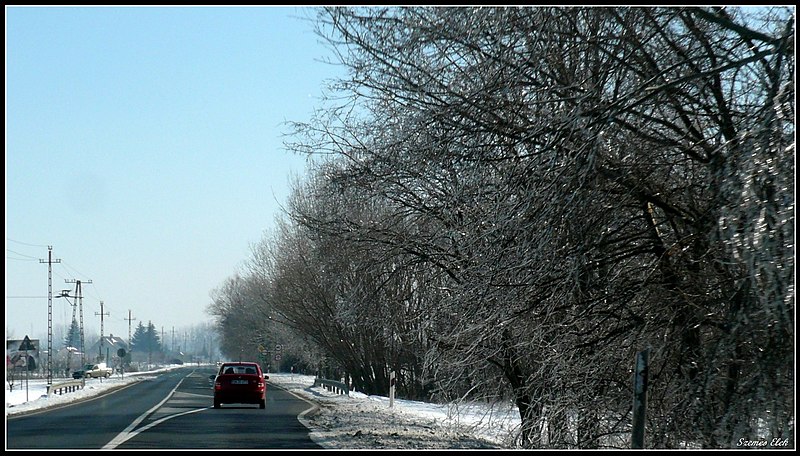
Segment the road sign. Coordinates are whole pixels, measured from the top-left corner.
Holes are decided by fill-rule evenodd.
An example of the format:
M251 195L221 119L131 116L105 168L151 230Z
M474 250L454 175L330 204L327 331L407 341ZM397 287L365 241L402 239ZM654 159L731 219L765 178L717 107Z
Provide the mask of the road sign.
M280 352L282 349L282 345L280 344L276 344L275 349L276 351Z
M119 348L117 352L117 355L122 358L125 357L126 353L125 349L123 348Z
M280 361L281 360L281 356L280 354L276 354L274 357L275 362L276 361Z
M19 348L19 351L24 351L35 350L35 348L28 336L26 335L24 339Z

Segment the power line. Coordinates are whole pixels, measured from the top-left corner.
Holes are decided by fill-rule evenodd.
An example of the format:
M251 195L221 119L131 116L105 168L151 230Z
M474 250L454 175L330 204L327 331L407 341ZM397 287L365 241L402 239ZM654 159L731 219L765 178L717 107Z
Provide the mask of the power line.
M99 301L103 299L98 296L98 295L90 291L87 291L87 295L92 297L98 300Z
M98 300L99 301L103 299L98 295L99 294L103 295L102 294L94 283L90 281L89 284L92 285L86 292L87 295L92 297ZM78 271L73 267L69 266L70 269L74 272L81 276L88 277L88 275L80 273L80 271ZM96 294L91 291L93 288L98 294L97 294Z
M78 276L89 277L88 275L82 273L72 266L70 264L62 263L63 265L74 273ZM90 291L93 287L98 292L96 285L91 282L85 282L94 286L87 290L86 289L86 294L100 301L102 298L95 294Z
M9 238L6 238L7 241L10 241L19 244L34 247L48 247L47 245L43 245L33 244L23 242L14 240Z
M61 278L61 279L68 280L67 277L66 277L62 275L57 271L54 271L54 274Z
M79 276L88 277L88 275L82 273L73 267L69 264L65 262L62 262L62 265L67 268L71 270Z
M62 261L58 261L64 267L66 272L74 277L76 276L89 277L89 276L79 271L69 263ZM5 257L10 260L23 261L37 261L38 259L34 257L6 248L8 252L25 257L25 259L21 258ZM9 241L28 246L37 247L43 247L39 245L26 243L6 238ZM57 271L59 270L53 270L52 273L61 279L68 280L68 278ZM86 295L93 297L99 301L101 299L98 295L91 292L90 290L86 290ZM90 280L82 282L85 284L90 284L94 286L94 290L99 291L96 286Z
M15 258L6 256L5 258L8 260L21 261L37 261L37 259L35 258L25 259L27 258Z
M74 279L69 279L56 271L55 274L66 281L64 282L70 283L74 283ZM98 301L102 299L96 295L87 292L86 294L98 300ZM78 273L77 275L80 276L89 277L84 274L82 274L73 268L69 268ZM94 285L91 280L87 280L82 283L87 284ZM66 266L62 261L62 265ZM66 271L66 267L64 272L70 272Z
M33 260L35 260L38 258L18 252L15 251L7 248L6 251L22 256Z

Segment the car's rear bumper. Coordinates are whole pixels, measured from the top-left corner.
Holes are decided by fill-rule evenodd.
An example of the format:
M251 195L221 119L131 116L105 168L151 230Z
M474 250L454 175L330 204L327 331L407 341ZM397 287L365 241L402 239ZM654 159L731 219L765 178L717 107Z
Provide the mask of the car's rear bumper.
M244 394L240 393L235 394L215 393L214 398L214 402L231 404L235 403L260 404L265 398L265 393Z

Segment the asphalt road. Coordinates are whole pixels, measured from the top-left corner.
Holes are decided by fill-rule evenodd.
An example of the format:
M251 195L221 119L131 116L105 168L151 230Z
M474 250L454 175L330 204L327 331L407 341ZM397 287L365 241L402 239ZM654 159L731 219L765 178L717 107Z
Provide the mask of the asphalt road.
M163 373L152 379L141 381L104 396L59 408L23 416L6 418L6 448L11 449L241 449L308 449L321 448L308 437L308 429L299 422L297 416L312 405L273 385L268 385L266 397L267 403L266 409L261 409L256 405L223 405L221 409L213 409L213 391L208 377L215 371L211 368L185 368Z

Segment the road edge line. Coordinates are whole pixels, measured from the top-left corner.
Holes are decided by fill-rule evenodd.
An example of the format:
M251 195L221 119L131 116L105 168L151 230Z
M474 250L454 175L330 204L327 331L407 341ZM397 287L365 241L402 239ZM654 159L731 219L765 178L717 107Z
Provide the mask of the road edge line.
M319 445L324 448L330 448L325 446L319 437L314 436L314 433L320 431L321 429L313 428L306 416L312 411L316 412L320 409L319 405L304 397L293 392L279 384L270 382L271 387L275 387L284 391L312 406L297 415L297 417L299 422L308 429L310 438Z

